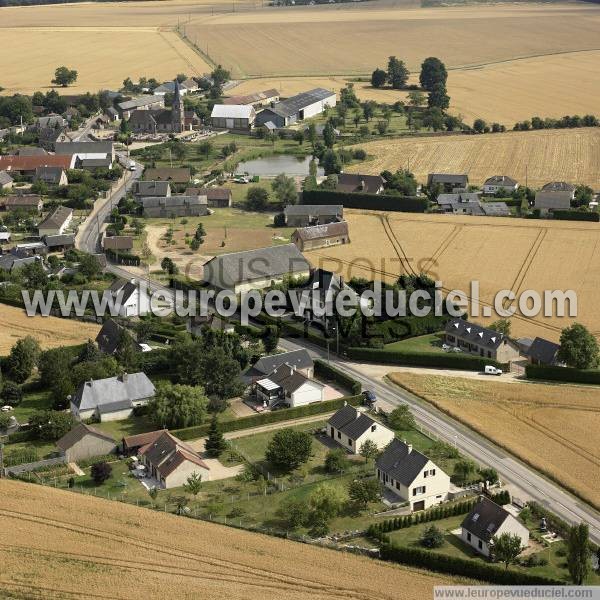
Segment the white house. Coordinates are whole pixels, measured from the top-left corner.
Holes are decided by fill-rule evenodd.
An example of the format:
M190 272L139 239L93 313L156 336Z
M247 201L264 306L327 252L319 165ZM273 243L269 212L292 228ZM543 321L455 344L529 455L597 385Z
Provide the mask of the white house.
M259 401L272 408L279 404L286 404L292 407L301 406L324 400L324 394L325 386L299 372L294 365L284 364L273 371L268 377L258 380L255 385L256 394Z
M196 451L166 430L156 431L154 436L149 434L150 441L139 449L138 454L142 464L147 467L147 475L156 479L162 488L167 489L183 486L193 473L199 474L204 482L210 480L210 472L209 468Z
M397 439L393 439L376 461L376 472L379 480L403 500L409 502L412 511L423 510L447 500L450 487L450 477L421 452L414 450L412 446Z
M155 394L155 386L143 372L131 374L124 374L114 377L104 379L87 381L81 384L74 396L70 398L70 410L74 417L79 420L94 418L101 421L109 421L127 419L132 413L134 408L146 405Z
M363 445L367 440L374 442L379 450L384 449L394 438L394 432L380 423L377 422L360 410L347 404L330 417L327 423L327 434L349 452L355 454L360 452Z
M38 225L38 233L40 237L58 235L62 235L71 223L73 216L73 210L63 206L59 206Z
M518 189L519 185L517 181L507 176L497 175L489 178L484 182L483 189L484 194L495 194L500 191L505 192L510 194Z
M461 537L464 542L486 557L493 555L493 537L506 533L517 535L521 538L522 549L528 545L529 537L529 530L506 510L489 499L482 496L471 512L464 519L461 526Z
M110 292L113 296L119 305L119 316L124 317L133 317L148 314L151 308L151 297L146 287L142 287L135 279L128 280L122 279L118 279L110 286Z

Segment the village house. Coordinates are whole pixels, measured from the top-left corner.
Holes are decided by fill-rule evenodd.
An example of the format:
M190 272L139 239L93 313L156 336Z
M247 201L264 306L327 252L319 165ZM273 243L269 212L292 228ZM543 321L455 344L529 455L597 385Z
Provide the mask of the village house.
M493 556L493 537L506 533L518 536L521 540L521 547L526 548L529 542L529 532L526 527L505 509L486 497L481 496L479 501L463 521L461 525L461 539L468 545L484 556L489 557Z
M65 118L60 115L56 114L49 114L51 115L41 116L36 118L33 124L27 128L36 131L40 131L46 128L65 128L68 124Z
M347 221L340 221L327 224L319 225L296 229L291 236L291 241L298 247L300 251L310 250L328 246L346 244L350 242L348 227Z
M143 96L122 102L116 105L122 119L127 120L129 119L133 111L140 110L148 110L160 108L164 108L164 96L144 95Z
M232 203L232 191L230 188L220 187L205 187L203 188L191 187L186 189L185 195L191 195L206 196L209 208L224 208L231 207Z
M167 94L174 94L176 91L176 83L178 83L181 96L198 91L199 87L195 80L189 78L183 81L167 81L152 90L153 95L165 96Z
M142 181L136 180L132 187L132 192L137 199L144 197L167 197L171 196L171 188L168 181Z
M27 265L39 260L41 261L41 257L32 254L26 251L20 250L13 248L8 253L0 255L0 270L10 273Z
M412 511L421 511L447 500L450 488L450 477L426 456L413 448L411 445L397 439L393 439L383 452L376 460L376 472L378 480L403 500L408 502Z
M120 299L118 315L122 317L136 317L148 314L151 308L151 297L146 287L142 287L135 279L128 280L122 279L116 279L110 287L110 292L115 299Z
M280 98L279 92L275 89L271 89L247 95L240 95L232 96L223 100L223 105L251 105L256 109L270 105L272 103L278 102Z
M149 168L144 171L144 176L147 181L157 181L170 182L176 184L187 184L191 178L191 172L189 168L185 167L176 168L165 167L161 168Z
M38 167L60 167L65 170L73 168L75 164L75 157L71 155L40 155L38 156L0 156L0 171L5 170L10 173L15 172L27 177L34 177Z
M304 92L282 101L275 103L259 112L256 119L256 126L265 126L270 123L275 128L283 128L302 120L322 113L327 108L335 107L336 103L336 93L322 88L318 88Z
M130 335L125 327L121 326L114 319L109 318L102 326L95 340L100 351L105 354L112 355L116 352L124 336ZM132 338L133 346L136 350L142 351L141 346L136 342Z
M541 191L546 192L566 192L570 194L571 201L575 198L576 186L572 184L562 181L553 181L555 182L550 182L541 187Z
M385 180L379 175L367 175L347 173L340 173L337 177L336 191L347 193L356 193L381 194L384 190Z
M253 129L256 118L256 111L252 105L215 104L212 110L211 117L212 127L216 129L227 129L235 132L244 133L248 133Z
M204 216L208 214L208 204L206 196L171 195L166 197L147 197L139 199L143 209L143 216L150 218L189 217L198 216Z
M306 227L314 225L320 225L338 221L343 219L343 205L312 205L299 204L295 205L286 205L284 212L285 219L287 227Z
M438 194L437 202L441 209L446 213L476 215L480 216L484 214L480 201L480 197L478 193L459 192L461 193L448 193Z
M501 175L497 175L489 178L484 182L483 189L483 194L494 194L501 192L511 194L519 188L519 185L517 181L507 176Z
M4 204L5 210L9 212L14 212L19 211L37 214L41 214L43 207L43 202L42 197L36 194L24 194L22 195L19 194L15 195L11 195L6 197Z
M383 450L395 437L394 432L380 423L374 420L362 411L348 404L346 404L328 419L327 424L327 435L341 446L348 452L354 454L359 454L365 442L370 441L374 443L379 450Z
M49 253L50 252L63 252L66 250L71 249L75 247L75 235L71 234L64 234L60 235L48 235L44 236L43 241Z
M266 377L257 381L254 386L257 399L263 406L273 408L281 404L290 407L302 406L317 402L324 401L325 386L299 372L294 365L283 364Z
M55 143L72 141L66 127L45 127L40 129L38 135L38 142L41 148L51 152L55 150Z
M191 475L195 473L201 476L202 481L210 481L210 471L207 464L196 451L166 430L155 432L155 437L145 434L150 438L150 442L138 449L138 456L142 465L146 467L148 476L154 478L162 489L169 489L183 486Z
M134 408L147 405L148 401L154 397L156 391L153 382L142 372L130 374L125 374L104 379L87 381L81 384L70 401L70 410L75 418L83 421L91 418L101 421L109 421L126 419L132 415Z
M283 281L285 277L301 278L308 277L310 273L310 265L294 244L281 245L240 252L224 254L214 257L204 264L204 281L209 285L217 289L231 289L235 294L255 289L264 289Z
M8 172L3 169L0 173L0 190L7 190L12 189L14 181Z
M75 156L75 163L81 163L84 167L90 160L103 160L110 164L115 161L115 149L112 141L90 141L82 142L79 141L75 142L60 142L55 144L55 151L56 155L60 155Z
M529 361L530 362L535 365L558 366L563 366L563 363L557 358L561 347L560 345L540 337L536 337L527 350L526 355Z
M445 342L450 346L457 347L466 352L503 363L508 363L520 359L520 348L515 342L505 335L494 330L477 325L462 319L455 318L448 321L445 328Z
M57 447L68 463L81 461L95 457L109 455L116 451L117 445L114 439L109 435L82 422L79 422L67 433L56 442Z
M427 181L427 187L431 188L438 185L441 186L443 192L450 193L460 190L466 190L468 185L468 176L465 174L455 174L433 173L429 173Z
M73 210L64 206L59 206L38 225L38 234L40 237L57 235L62 235L71 223L73 216Z
M61 167L38 167L35 171L34 181L41 181L48 184L63 186L68 185L68 178L65 170Z
M134 243L132 236L108 236L104 233L102 240L102 246L104 250L109 250L127 252L132 251Z
M571 207L571 203L575 195L575 186L564 182L551 182L543 186L540 190L536 192L534 208L539 210L542 216L546 216L550 214L555 210L569 210Z
M243 380L247 382L252 383L264 378L280 367L286 364L295 368L301 374L312 380L314 373L314 363L307 350L303 349L263 356L258 360L248 369L243 373Z

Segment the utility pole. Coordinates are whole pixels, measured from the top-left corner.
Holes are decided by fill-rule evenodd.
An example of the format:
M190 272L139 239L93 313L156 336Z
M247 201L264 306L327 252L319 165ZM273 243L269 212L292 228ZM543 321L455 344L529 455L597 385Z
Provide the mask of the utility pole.
M4 478L4 456L3 452L4 444L5 439L7 439L7 436L0 436L0 478Z

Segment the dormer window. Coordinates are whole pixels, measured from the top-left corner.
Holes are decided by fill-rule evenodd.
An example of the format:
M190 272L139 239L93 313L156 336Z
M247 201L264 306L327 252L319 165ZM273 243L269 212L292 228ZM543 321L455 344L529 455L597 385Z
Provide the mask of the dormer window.
M371 432L374 432L376 429L376 424L373 424L371 427Z

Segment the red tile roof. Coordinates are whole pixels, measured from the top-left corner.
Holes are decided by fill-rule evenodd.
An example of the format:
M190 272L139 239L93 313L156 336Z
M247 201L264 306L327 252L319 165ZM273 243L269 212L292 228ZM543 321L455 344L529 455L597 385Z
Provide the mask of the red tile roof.
M69 169L72 161L72 155L41 155L39 156L0 156L0 170L12 171L33 171L39 167L61 167L64 169Z

